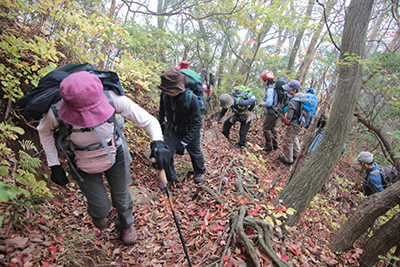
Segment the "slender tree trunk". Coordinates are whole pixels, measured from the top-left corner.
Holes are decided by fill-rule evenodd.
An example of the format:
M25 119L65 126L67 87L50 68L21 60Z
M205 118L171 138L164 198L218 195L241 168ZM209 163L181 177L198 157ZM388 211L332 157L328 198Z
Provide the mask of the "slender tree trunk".
M373 0L352 0L349 7L346 15L341 48L340 61L345 63L339 67L339 79L337 91L332 106L332 112L322 139L316 149L312 154L309 160L301 170L281 192L279 197L276 201L282 200L284 205L294 208L297 212L293 216L289 217L285 223L290 226L294 225L298 218L299 214L303 212L317 193L322 188L334 169L339 158L345 141L351 128L351 121L361 88L362 74L362 66L354 57L350 59L346 57L347 53L351 55L357 55L362 59L365 47L367 30L373 3Z
M296 37L296 39L294 45L290 54L289 61L287 68L287 73L289 74L291 73L294 66L295 61L300 45L302 39L308 23L311 17L312 10L315 3L315 0L309 0L305 17L302 25Z
M316 45L320 37L323 28L324 28L325 24L325 20L324 16L322 16L314 33L310 43L303 61L300 66L296 79L302 84L304 84L305 77L311 64L313 56L314 56L316 49ZM336 5L336 4L338 0L329 0L329 1L326 6L325 11L326 17L328 17L334 5Z

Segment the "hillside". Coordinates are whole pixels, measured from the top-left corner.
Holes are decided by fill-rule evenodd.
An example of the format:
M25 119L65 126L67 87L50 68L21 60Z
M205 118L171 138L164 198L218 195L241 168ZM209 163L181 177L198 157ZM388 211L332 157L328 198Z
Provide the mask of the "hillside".
M131 189L137 189L133 195L137 201L134 208L135 226L138 233L138 242L132 246L123 246L113 222L115 211L111 211L109 216L110 228L101 233L93 226L87 213L85 199L73 180L64 189L46 180L55 197L34 201L26 201L20 199L11 203L0 202L0 212L4 217L0 238L1 262L6 266L188 266L166 195L157 187L158 177L157 172L149 166L148 160L142 152L130 148L134 159L131 165L132 182ZM276 159L279 151L267 155L256 144L260 145L262 119L257 119L252 124L248 137L249 146L244 150L232 149L238 136L238 127L232 128L232 139L230 144L218 131L222 125L218 125L217 129L210 128L211 122L207 123L207 130L202 145L205 154L207 170L207 180L200 188L191 180L187 153L183 156L176 156L180 181L174 184L170 189L172 200L193 266L216 266L216 262L222 259L223 264L218 266L247 266L248 253L239 241L236 233L231 235L232 225L239 206L244 205L248 208L250 215L267 220L281 211L272 209L270 203L280 191L290 170ZM362 250L356 249L344 255L335 255L327 247L330 238L341 223L345 215L352 211L360 200L357 194L360 190L359 172L350 164L351 156L345 155L337 165L335 172L296 225L283 238L275 228L271 242L274 250L280 257L295 266L334 266L357 265L357 260ZM242 195L237 196L237 190L234 184L238 176L232 168L241 166L246 168L243 177L247 186L256 200L252 201ZM258 244L256 231L247 227L246 232L253 243L260 260L261 266L272 266L271 258ZM220 191L220 200L205 191L204 186L216 192ZM31 132L32 136L24 136L25 139L37 139L35 132ZM257 159L262 157L265 161L261 169ZM43 167L37 174L47 173L47 167ZM258 181L259 188L250 185ZM280 130L280 139L285 131ZM229 247L228 238L233 238ZM227 182L220 186L221 180ZM221 205L221 200L227 204Z

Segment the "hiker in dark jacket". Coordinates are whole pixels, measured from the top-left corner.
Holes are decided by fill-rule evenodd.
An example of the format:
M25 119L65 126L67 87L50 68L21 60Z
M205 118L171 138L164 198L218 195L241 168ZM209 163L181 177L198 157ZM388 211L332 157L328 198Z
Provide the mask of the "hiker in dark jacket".
M85 71L81 71L72 74L61 81L60 88L60 94L63 100L57 114L62 121L70 125L72 131L67 144L74 148L68 162L71 176L77 181L80 189L87 199L87 210L92 219L94 225L101 230L108 228L107 217L111 208L111 202L107 194L107 189L103 181L103 173L107 179L113 206L117 212L114 225L121 231L122 240L125 245L130 245L136 242L137 236L134 226L134 218L132 214L133 202L127 186L131 181L129 166L129 153L121 138L115 137L115 124L109 118L115 118L114 113L122 114L147 131L153 141L151 144L152 156L156 159L158 168L164 169L164 165L169 165L171 160L168 147L164 144L161 128L157 120L142 108L125 96L120 96L111 91L109 93L114 105L109 105L109 100L103 92L103 85L98 77ZM37 128L42 146L45 152L48 164L51 169L51 180L64 187L68 182L65 172L60 163L53 133L59 127L59 123L51 107L41 120ZM90 154L106 149L103 144L107 145L109 150L114 152L110 154L106 153L102 156ZM82 158L78 161L78 152ZM114 154L114 163L110 160ZM95 130L90 128L96 126ZM92 168L95 163L96 167Z
M366 171L366 174L364 184L364 195L368 196L373 194L376 193L384 191L381 174L379 173L381 172L380 168L378 164L374 163L374 157L372 153L363 151L358 156L354 161L356 163L360 164L361 168Z
M283 154L277 158L286 165L293 164L294 160L299 156L300 152L300 144L298 138L301 128L299 119L301 111L301 102L297 101L295 97L301 97L300 90L300 83L296 80L292 80L287 84L282 87L286 92L292 96L292 98L288 104L287 111L284 116L284 123L287 125L285 137L283 141Z
M200 147L200 130L202 125L200 111L197 96L191 91L185 87L188 81L187 77L175 67L171 67L164 70L160 76L162 81L158 88L163 91L160 97L160 102L159 121L165 130L164 133L165 141L169 148L171 155L177 154L182 156L186 148L189 153L195 174L194 179L195 183L202 183L205 178L206 168L204 162L204 157ZM172 163L169 167L165 169L169 183L174 182L177 178L172 158ZM165 189L164 185L160 182L160 188ZM165 116L167 120L165 123Z
M255 107L256 102L256 98L253 96L248 99L233 97L228 94L222 94L220 97L220 105L222 109L219 113L214 125L218 123L225 115L229 108L231 108L233 113L224 121L222 133L227 139L229 139L231 127L237 122L241 123L239 134L240 136L239 142L235 146L235 148L242 148L246 146L246 140L247 134L249 130L251 120L255 118L253 111Z

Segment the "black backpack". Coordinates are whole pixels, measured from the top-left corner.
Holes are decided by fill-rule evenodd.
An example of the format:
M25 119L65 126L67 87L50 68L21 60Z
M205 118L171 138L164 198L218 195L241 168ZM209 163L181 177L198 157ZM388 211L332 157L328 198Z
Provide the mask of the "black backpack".
M275 92L276 92L278 96L278 100L276 108L275 106L274 108L277 113L281 113L284 112L284 108L287 107L289 101L289 97L287 93L283 88L283 86L290 82L289 81L286 77L281 77L280 79L279 77L275 83Z
M113 90L118 95L125 95L125 93L120 82L118 75L114 72L97 70L97 67L89 63L85 63L81 64L67 64L52 71L40 79L38 86L33 89L17 100L16 103L23 109L26 116L36 120L40 120L44 114L48 111L51 105L55 104L61 100L61 96L59 91L59 87L62 80L73 73L81 71L86 71L97 76L101 81L103 85L103 90Z
M398 181L399 175L398 171L396 169L393 165L388 165L382 168L381 169L382 184L385 189L389 186Z

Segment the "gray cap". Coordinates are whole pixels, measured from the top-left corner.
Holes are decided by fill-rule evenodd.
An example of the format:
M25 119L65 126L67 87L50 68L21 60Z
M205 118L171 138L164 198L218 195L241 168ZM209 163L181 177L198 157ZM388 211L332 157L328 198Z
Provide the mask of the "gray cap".
M288 84L282 86L282 87L285 91L294 90L300 91L300 86L301 86L299 81L295 80L291 80Z
M357 158L354 159L354 162L357 163L370 164L374 162L374 158L373 154L369 152L364 151L360 153Z
M232 105L234 101L231 95L225 93L221 95L219 101L220 105L223 109L227 109L228 108Z

